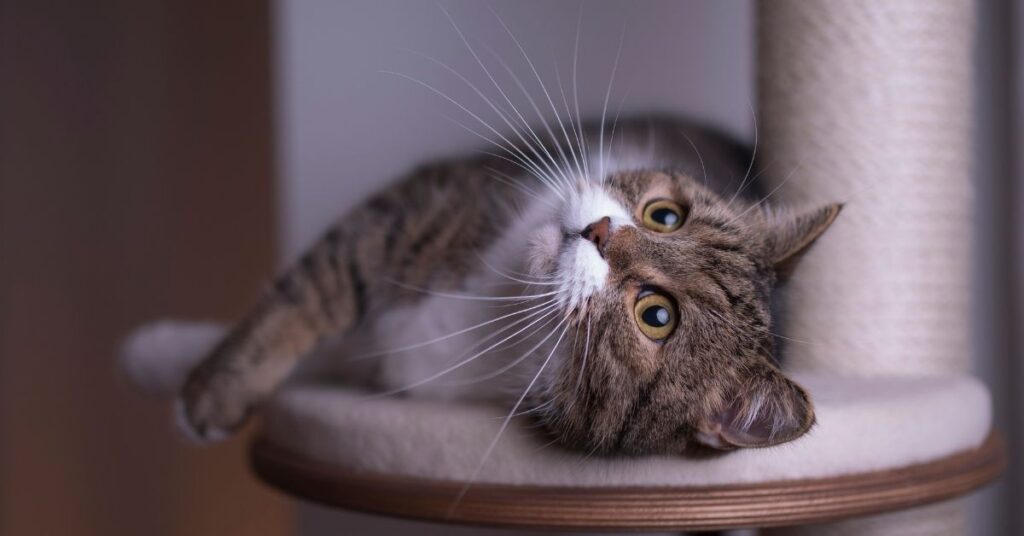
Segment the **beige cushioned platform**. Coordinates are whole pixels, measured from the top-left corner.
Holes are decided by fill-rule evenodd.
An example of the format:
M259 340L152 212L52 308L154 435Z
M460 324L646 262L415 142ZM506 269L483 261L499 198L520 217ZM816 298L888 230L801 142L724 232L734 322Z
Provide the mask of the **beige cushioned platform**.
M991 426L991 400L985 386L969 376L906 378L855 378L793 374L794 378L810 391L816 407L817 425L810 433L790 443L766 449L747 449L704 460L667 456L636 458L587 457L547 445L548 440L530 428L530 419L520 417L508 428L474 480L479 483L590 487L615 486L695 486L828 477L901 467L934 460L983 445ZM356 472L453 481L469 480L503 421L501 408L407 398L368 398L366 394L332 385L303 382L285 387L263 408L262 435L269 443L300 456Z

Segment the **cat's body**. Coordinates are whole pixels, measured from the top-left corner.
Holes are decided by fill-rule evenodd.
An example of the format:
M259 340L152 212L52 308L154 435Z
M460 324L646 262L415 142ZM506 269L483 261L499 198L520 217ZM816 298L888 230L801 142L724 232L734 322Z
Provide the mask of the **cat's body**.
M740 186L750 178L749 155L737 145L712 132L666 117L621 121L615 130L583 129L583 144L569 132L564 144L528 144L499 156L484 156L424 167L347 215L277 281L249 316L192 372L182 392L184 416L195 433L207 438L235 428L292 370L298 359L316 351L343 378L385 391L421 396L499 400L516 412L530 411L566 446L600 452L678 452L698 443L715 447L759 446L796 438L810 427L814 416L805 393L774 368L769 298L777 278L836 217L836 205L797 215L768 212Z
M538 300L522 304L532 311L509 318L517 308L507 298L550 290L543 285L528 285L529 262L524 252L528 251L533 230L543 225L545 204L507 181L495 180L493 169L509 168L507 161L484 157L454 165L470 164L476 170L461 176L461 181L434 203L444 207L449 196L457 200L477 198L477 203L457 207L460 212L476 210L498 229L494 233L483 226L460 230L481 232L489 242L459 255L469 264L460 266L456 280L445 277L446 263L434 264L441 277L414 290L408 301L385 308L366 322L362 329L332 342L320 358L321 365L340 380L367 384L379 390L450 399L506 400L519 395L538 362L528 359L505 373L483 381L475 381L507 367L550 333L555 320L531 318L490 339L480 342L525 315L542 310ZM643 169L683 169L703 183L706 168L709 188L729 198L735 193L750 167L748 150L717 133L665 118L646 117L628 120L616 126L616 135L604 157L604 174ZM464 366L448 371L457 356L470 357L526 327L521 343L510 348L507 344L498 346ZM504 169L506 173L539 193L544 189L526 172ZM759 187L749 183L742 194L736 197L737 204L745 207L758 199ZM532 353L542 360L557 337L557 333ZM587 167L600 173L602 154L590 154ZM600 143L597 127L586 128L591 147ZM491 325L456 336L450 335L485 321ZM487 194L479 195L478 185L469 182L486 182ZM446 163L436 168L437 176L445 176ZM423 381L445 370L444 376L430 381ZM447 223L463 228L454 218ZM415 173L411 181L422 180Z

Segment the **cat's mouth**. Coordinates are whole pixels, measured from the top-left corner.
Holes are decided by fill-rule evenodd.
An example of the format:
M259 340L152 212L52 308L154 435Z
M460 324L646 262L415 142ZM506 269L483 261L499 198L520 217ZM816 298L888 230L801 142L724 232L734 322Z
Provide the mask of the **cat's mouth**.
M584 310L590 297L604 287L609 271L609 266L593 243L585 239L577 232L563 236L563 246L557 261L556 277L557 287L557 297L563 309L568 312Z
M566 313L583 310L591 296L600 291L606 283L610 269L602 253L614 228L630 221L627 211L599 185L581 184L579 189L571 194L570 198L551 215L552 219L536 231L530 242L529 273L554 286L556 300Z
M581 230L571 230L555 224L550 224L539 229L531 239L529 249L528 273L553 291L553 298L566 313L584 310L588 299L603 287L608 277L609 267L594 243L584 238Z

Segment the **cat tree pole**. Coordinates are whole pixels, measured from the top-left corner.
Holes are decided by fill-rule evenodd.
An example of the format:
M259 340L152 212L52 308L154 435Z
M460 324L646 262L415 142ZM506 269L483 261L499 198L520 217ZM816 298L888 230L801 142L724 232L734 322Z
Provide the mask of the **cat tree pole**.
M971 188L969 184L971 55L973 6L970 0L902 0L894 1L762 0L758 5L758 97L763 163L780 187L775 195L789 204L822 200L847 200L846 209L830 231L831 235L811 252L787 292L787 335L813 344L789 344L785 352L790 369L865 375L965 373L969 367L969 281ZM905 534L925 516L932 521L929 533L963 534L962 506L946 505L919 517L911 513L886 520L809 528L813 534Z

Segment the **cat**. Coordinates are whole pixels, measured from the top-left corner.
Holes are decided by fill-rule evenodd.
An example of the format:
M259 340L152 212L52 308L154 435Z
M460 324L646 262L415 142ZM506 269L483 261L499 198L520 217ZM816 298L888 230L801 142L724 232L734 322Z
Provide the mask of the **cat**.
M564 139L510 146L503 152L425 165L344 216L271 285L252 310L189 372L178 401L185 427L199 439L219 439L240 428L304 357L319 351L343 379L386 394L498 401L512 414L529 414L554 441L569 449L605 454L682 454L696 450L770 446L798 438L814 425L814 411L808 393L777 368L771 302L774 288L790 276L801 256L832 223L843 206L837 203L797 211L771 208L758 195L750 150L716 131L672 116L648 116L620 120L611 133L603 126L578 124Z

